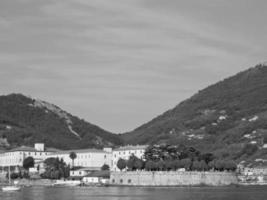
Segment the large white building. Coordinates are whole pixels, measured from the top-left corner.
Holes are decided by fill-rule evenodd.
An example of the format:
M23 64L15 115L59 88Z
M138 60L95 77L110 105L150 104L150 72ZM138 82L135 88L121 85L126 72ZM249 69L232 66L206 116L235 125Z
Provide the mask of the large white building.
M72 166L72 159L70 158L70 154L71 152L75 152L77 157L74 160L74 166L84 167L86 168L90 167L92 168L99 169L105 164L111 166L112 149L110 148L104 148L103 150L97 149L86 149L74 150L58 151L48 156L51 157L55 157L61 159L63 159L66 164Z
M141 145L131 146L127 145L129 146L123 146L113 150L112 153L112 159L111 170L114 171L119 171L118 166L117 168L117 163L120 158L126 160L128 160L131 155L135 155L136 157L141 158L144 156L145 151L148 146L146 145Z
M111 148L97 149L91 149L69 150L64 150L64 151L51 148L45 148L44 143L38 143L31 147L24 146L0 153L0 167L15 166L23 166L23 162L25 158L29 157L33 157L35 161L36 166L39 165L43 168L43 163L45 159L50 158L56 158L63 159L66 164L72 166L72 161L70 157L70 152L75 152L77 156L74 160L74 166L95 170L100 170L104 164L108 165L112 171L118 171L117 165L117 161L121 158L127 160L133 153L137 158L142 158L145 152L147 146L143 145L131 146L125 146L112 150Z
M46 159L49 155L53 153L53 151L48 149L46 150L45 151L44 144L40 143L36 143L34 147L31 147L23 146L7 151L0 153L0 165L1 167L12 166L23 166L23 162L25 158L29 157L33 157L36 162L42 161Z

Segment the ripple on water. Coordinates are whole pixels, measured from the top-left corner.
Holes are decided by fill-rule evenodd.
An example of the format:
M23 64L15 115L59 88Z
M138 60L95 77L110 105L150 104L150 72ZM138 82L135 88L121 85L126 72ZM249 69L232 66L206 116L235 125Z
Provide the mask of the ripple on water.
M157 188L149 187L145 188L139 187L79 187L73 188L69 187L36 187L24 188L19 192L0 192L0 200L86 200L90 199L99 200L165 200L212 200L221 200L225 199L230 200L265 200L267 195L267 186L258 186L238 187L232 186L234 187L189 187Z

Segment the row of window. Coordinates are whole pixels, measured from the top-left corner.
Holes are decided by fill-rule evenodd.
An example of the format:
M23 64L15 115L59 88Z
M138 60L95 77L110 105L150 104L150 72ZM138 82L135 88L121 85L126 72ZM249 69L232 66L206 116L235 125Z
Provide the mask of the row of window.
M34 156L40 155L40 156L44 155L48 155L48 153L46 152L8 152L10 153L5 152L5 153L0 154L0 157L9 156L19 155L17 154L21 155L25 154L26 155L34 155L32 156L36 155Z
M86 154L82 155L84 154L81 155L77 154L77 159L86 159L91 158L91 155L90 154ZM68 158L69 160L69 155L65 155L63 156L59 156L57 157ZM104 159L108 158L107 157L107 155L103 155Z
M131 155L132 154L137 155L138 151L131 151L125 152L127 151L120 152L119 150L118 155L128 155L126 154ZM142 154L145 152L142 150L140 150L139 153ZM115 152L113 155L116 159L117 155Z
M127 181L128 184L131 184L132 182L131 178L130 180L129 178ZM123 183L123 179L120 179L119 183L122 184ZM112 179L112 183L115 183L116 182L115 179Z

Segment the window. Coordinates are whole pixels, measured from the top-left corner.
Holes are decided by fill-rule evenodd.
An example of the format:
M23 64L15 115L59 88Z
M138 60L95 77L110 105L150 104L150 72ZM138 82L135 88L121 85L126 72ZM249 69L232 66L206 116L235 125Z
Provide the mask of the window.
M104 159L106 159L106 157L108 156L104 155Z
M115 179L112 179L112 183L115 183Z
M132 183L131 182L131 179L128 179L128 184Z
M123 183L123 179L120 179L120 183Z

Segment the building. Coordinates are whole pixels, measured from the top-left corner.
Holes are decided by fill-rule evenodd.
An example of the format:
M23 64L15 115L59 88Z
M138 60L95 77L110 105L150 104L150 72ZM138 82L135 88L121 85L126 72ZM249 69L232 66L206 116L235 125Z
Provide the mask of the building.
M146 145L140 145L132 146L128 145L128 146L119 147L119 148L113 150L112 155L112 159L111 170L114 171L119 171L119 169L117 167L117 163L120 158L126 160L128 160L131 155L134 155L139 158L143 158L145 151L148 146Z
M82 182L86 185L104 185L109 183L110 176L110 172L108 171L94 171L96 172L91 172L91 173L83 177Z
M70 154L71 152L75 152L77 156L74 160L74 166L81 167L90 167L97 168L100 170L103 165L105 164L111 166L111 162L112 150L111 148L104 148L103 150L97 149L89 149L71 150L59 151L49 155L48 157L53 157L61 159L63 159L66 164L72 166L72 159L70 158Z
M23 166L23 162L25 158L29 157L33 157L36 163L37 162L44 161L49 155L53 153L53 151L51 151L48 149L45 150L44 145L43 143L36 143L34 146L34 147L23 146L7 151L0 153L0 167L15 166Z
M243 175L250 176L254 175L255 176L267 176L267 167L257 166L259 167L247 168L249 167L244 168L243 172L242 173Z
M82 168L90 168L95 170L93 171L99 171L104 164L108 165L112 171L118 171L117 162L120 158L128 160L131 155L134 155L139 158L142 158L144 154L147 147L146 145L129 146L125 146L117 148L112 151L112 148L96 149L90 149L68 150L59 150L52 148L45 148L45 145L42 143L37 143L32 147L23 146L4 152L0 152L0 167L15 166L23 166L23 162L25 158L29 157L33 157L35 162L35 167L44 171L44 161L48 158L57 158L62 159L68 165L72 166L73 162L70 156L70 152L75 152L77 156L74 160L74 166ZM73 172L76 173L81 173L79 172Z
M19 166L22 167L24 159L28 157L33 157L35 162L36 168L43 168L43 164L46 159L54 157L55 158L63 159L66 164L72 166L72 161L69 156L70 152L76 152L77 157L74 161L74 166L85 167L90 167L95 169L100 170L104 164L111 166L111 162L112 150L111 148L104 148L103 150L95 149L68 150L64 151L51 148L45 148L44 143L35 143L34 147L22 146L8 151L0 152L0 167L15 166L15 167Z

